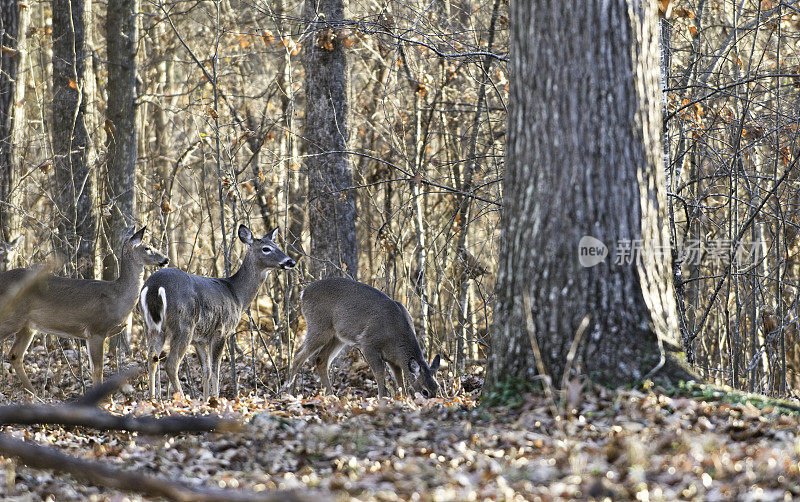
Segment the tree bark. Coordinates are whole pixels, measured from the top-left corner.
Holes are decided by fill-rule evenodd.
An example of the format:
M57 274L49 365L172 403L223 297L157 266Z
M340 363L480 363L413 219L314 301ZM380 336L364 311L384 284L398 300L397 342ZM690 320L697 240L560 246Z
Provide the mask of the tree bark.
M666 362L661 361L660 340L668 347L678 342L666 222L659 78L658 31L655 4L641 0L511 2L512 72L515 76L510 97L501 251L491 356L488 363L485 394L510 376L530 381L537 373L530 339L538 343L544 368L557 383L568 369L568 355L580 323L588 316L589 323L571 368L603 384L616 385L641 379L660 367L662 375L691 379L691 375L666 352ZM608 256L594 267L582 266L579 260L579 241L589 235L608 245ZM636 258L617 252L617 242L633 241Z
M15 149L15 137L18 137L17 130L24 117L24 109L21 104L24 93L24 85L21 81L20 66L24 57L27 25L29 17L27 6L21 6L19 0L1 0L0 5L0 43L3 49L0 55L0 238L5 242L10 242L14 229L14 210L6 204L13 203L14 182L16 174Z
M316 278L345 275L357 278L357 250L355 224L356 213L354 196L351 190L352 174L348 157L344 152L347 148L348 137L347 62L343 39L338 34L336 23L343 22L344 9L342 0L306 0L302 16L309 21L313 34L305 39L303 63L305 74L305 164L308 174L308 212L311 241L310 252L310 271Z
M110 253L105 256L103 263L103 280L114 280L118 274L118 258L121 252L122 240L128 226L134 223L136 204L134 195L135 171L137 156L136 86L136 66L135 62L137 33L137 0L108 0L106 27L108 70L106 130L107 134L108 158L105 183L104 204L108 210L102 220ZM112 352L119 348L128 353L130 340L130 322L127 329L110 339L109 346Z
M87 162L87 134L85 126L86 101L83 89L85 64L83 0L52 0L53 23L53 102L52 133L55 215L57 233L54 246L64 254L68 273L91 279L94 275L94 252L96 224L93 202L94 183Z

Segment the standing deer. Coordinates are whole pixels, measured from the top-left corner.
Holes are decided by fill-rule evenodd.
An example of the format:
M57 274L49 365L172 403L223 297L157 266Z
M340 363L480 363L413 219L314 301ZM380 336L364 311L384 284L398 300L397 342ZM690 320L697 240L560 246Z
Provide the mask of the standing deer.
M416 337L413 321L405 307L382 292L368 285L344 278L330 278L311 283L301 294L301 309L307 325L307 334L297 352L284 390L291 385L301 365L311 357L316 355L315 368L321 382L329 393L333 394L329 376L329 365L346 345L355 345L362 353L375 377L380 397L386 396L385 375L385 365L388 364L396 384L407 394L404 374L407 369L413 377L412 389L428 398L436 396L439 392L439 386L434 378L440 362L438 354L428 366Z
M202 383L204 400L209 398L209 384L214 397L219 397L219 370L225 342L235 329L245 308L251 303L265 279L268 269L292 269L296 263L273 242L279 228L273 229L261 239L255 239L249 228L241 224L238 230L239 239L247 245L247 251L239 269L232 277L216 278L193 275L174 268L160 270L149 277L141 291L140 304L146 326L148 345L149 386L151 398L155 398L157 367L159 356L167 339L171 343L166 361L166 371L174 392L184 395L178 376L178 371L190 343L194 345L202 366Z
M10 256L12 251L16 249L23 240L23 236L17 236L17 237L8 242L0 241L0 271L6 271L10 262Z
M149 246L142 244L145 227L136 232L132 226L124 238L119 264L119 277L114 281L87 280L46 275L42 280L33 283L17 298L0 310L0 341L15 335L15 340L9 354L10 363L25 389L33 394L34 390L23 368L23 358L33 338L34 331L87 340L92 381L95 386L102 382L104 346L105 339L118 333L124 328L126 319L136 305L143 278L144 267L151 265L167 265L168 258ZM37 272L30 269L15 269L0 273L0 299Z

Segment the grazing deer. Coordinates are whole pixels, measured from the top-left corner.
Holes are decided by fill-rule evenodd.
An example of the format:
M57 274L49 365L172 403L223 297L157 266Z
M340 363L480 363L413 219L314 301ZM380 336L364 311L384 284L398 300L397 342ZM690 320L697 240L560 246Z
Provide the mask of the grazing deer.
M15 335L15 340L9 354L10 363L26 390L35 393L23 367L23 358L33 338L34 331L87 340L92 381L95 386L102 382L104 343L105 339L118 333L124 328L126 319L136 305L145 266L167 264L168 260L163 254L142 243L145 227L136 232L132 226L124 238L119 264L119 277L114 281L86 280L49 275L34 283L2 310L0 321L0 341ZM16 269L0 273L0 299L37 271L29 269Z
M0 241L0 271L6 271L10 262L10 256L12 251L16 249L23 240L23 236L19 236L8 242Z
M374 374L379 391L379 397L386 396L385 375L385 365L388 364L397 386L407 393L404 374L408 370L413 377L412 389L428 398L436 396L440 390L434 376L439 367L440 360L438 354L428 366L426 362L416 336L413 321L405 307L382 292L368 285L344 278L330 278L311 283L301 294L301 309L307 325L307 334L297 352L284 390L291 385L301 365L311 357L316 355L315 368L321 382L329 393L333 394L329 376L329 365L346 345L355 345L362 353Z
M151 398L155 398L158 359L166 340L170 343L169 353L166 360L166 372L174 391L184 395L178 376L178 371L190 343L194 343L202 368L203 399L208 399L209 393L215 397L219 397L219 370L225 342L237 326L244 310L251 302L264 282L269 269L292 269L296 263L273 242L279 229L274 229L261 239L254 238L249 228L241 224L238 230L239 239L249 247L238 271L229 278L216 278L193 275L174 268L160 270L149 277L141 291L140 304L146 326L148 345L149 386Z

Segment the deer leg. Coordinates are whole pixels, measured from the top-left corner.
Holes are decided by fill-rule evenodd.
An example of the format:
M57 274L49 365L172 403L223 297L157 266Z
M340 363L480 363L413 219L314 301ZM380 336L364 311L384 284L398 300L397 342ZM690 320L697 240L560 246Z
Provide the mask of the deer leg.
M381 398L385 397L387 393L385 382L385 363L380 354L380 351L374 347L364 347L361 351L372 371L376 380L378 386L379 396Z
M395 364L389 361L388 365L396 384L399 393L401 393L405 395L409 395L406 386L402 367Z
M316 363L315 367L321 383L325 389L329 394L334 395L334 391L330 382L330 375L329 370L331 362L335 359L339 352L344 348L345 344L335 337L334 337L320 350L316 357Z
M156 399L156 380L158 376L158 362L159 354L149 354L148 357L148 382L149 392L151 400Z
M192 337L191 335L192 331L187 331L171 338L170 341L170 349L166 360L165 367L169 381L173 392L177 392L183 399L185 396L178 377L178 372L187 351L189 343Z
M293 363L289 373L289 375L284 385L281 390L281 393L285 393L291 386L300 368L314 353L319 347L311 347L311 345L307 343L308 339L307 337L295 354Z
M25 390L32 394L36 394L24 369L23 362L23 357L34 337L34 332L30 329L25 327L16 334L15 340L9 353L9 360L14 372L16 373Z
M158 395L160 398L160 392L157 393L156 390L156 384L158 380L160 391L159 367L159 359L165 340L163 333L152 334L148 331L147 336L149 341L148 346L148 368L149 386L150 398L155 400Z
M196 343L195 348L201 364L202 376L202 385L203 399L207 400L209 396L210 374L211 372L208 346L204 343Z
M219 382L220 376L219 376L222 357L224 350L226 339L224 336L219 339L214 341L212 345L211 360L211 393L213 397L218 398L219 396Z
M104 346L105 338L97 336L90 335L87 340L87 343L89 355L90 368L92 376L92 385L95 387L102 383L103 377L103 366Z
M295 354L292 366L286 382L280 392L285 393L287 389L291 387L297 374L304 363L318 352L324 349L325 346L335 340L335 333L332 328L327 330L320 329L317 325L312 324L308 326L306 335L300 347Z

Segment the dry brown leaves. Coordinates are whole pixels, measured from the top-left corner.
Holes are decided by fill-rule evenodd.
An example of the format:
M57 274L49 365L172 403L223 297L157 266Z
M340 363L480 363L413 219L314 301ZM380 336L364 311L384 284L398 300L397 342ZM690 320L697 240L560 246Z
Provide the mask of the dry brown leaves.
M657 391L609 390L589 386L570 398L568 414L554 418L544 396L530 395L519 408L486 410L476 406L479 376L462 377L460 387L473 393L452 398L430 400L402 398L379 401L365 364L358 360L335 375L339 397L274 396L273 391L260 391L236 400L219 399L215 406L192 399L157 402L146 401L142 383L131 396L120 396L106 407L110 412L135 415L218 414L246 423L241 432L149 437L135 434L55 427L6 427L4 432L58 448L62 453L108 462L118 467L203 485L238 490L298 489L321 495L323 499L391 500L402 499L437 500L635 499L642 500L774 500L800 497L800 445L798 416L777 413L776 406L758 407L748 403L707 402L688 397L671 397ZM15 465L1 457L0 498L11 500L142 500L139 496L81 484L67 476ZM75 385L58 387L69 380L50 365L52 386L40 373L34 380L36 386L53 389L46 401L57 401L81 392ZM4 402L22 400L13 376L5 375L0 387ZM306 373L297 387L308 396L317 386L316 379ZM28 366L30 372L47 369L35 349Z

